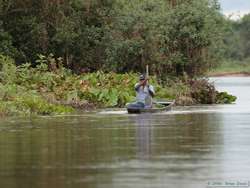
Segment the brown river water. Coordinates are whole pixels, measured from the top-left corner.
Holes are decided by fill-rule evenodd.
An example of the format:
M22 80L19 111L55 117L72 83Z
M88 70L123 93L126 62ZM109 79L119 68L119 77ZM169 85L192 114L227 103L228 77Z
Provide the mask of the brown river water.
M236 104L228 105L209 105L186 107L176 107L170 112L154 114L128 115L125 110L93 112L78 115L23 118L12 117L0 120L0 188L187 188L250 187L250 77L218 77L210 79L216 84L217 89L230 92L238 97Z

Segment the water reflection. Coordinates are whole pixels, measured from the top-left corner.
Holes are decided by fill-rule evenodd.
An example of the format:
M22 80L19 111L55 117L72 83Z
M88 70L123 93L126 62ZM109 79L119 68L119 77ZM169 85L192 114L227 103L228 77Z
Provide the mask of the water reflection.
M137 147L136 155L138 159L149 159L151 155L151 145L153 144L153 140L152 127L153 126L151 121L152 119L152 115L150 114L140 114L142 115L138 115L135 119L135 124L136 136L135 134L136 142L136 149Z
M16 187L48 187L58 186L63 187L71 186L100 187L110 186L121 187L119 186L128 187L133 184L137 187L145 187L145 185L162 184L169 184L186 174L199 174L202 166L199 161L204 159L210 161L209 156L213 150L210 146L219 141L216 138L216 134L207 134L208 130L213 131L214 128L209 125L209 121L205 115L193 115L189 116L183 115L160 115L144 114L136 116L102 116L55 118L43 119L43 123L40 119L33 120L29 122L25 121L22 123L14 122L3 127L9 126L5 131L0 133L0 141L1 145L0 150L0 184L5 186Z

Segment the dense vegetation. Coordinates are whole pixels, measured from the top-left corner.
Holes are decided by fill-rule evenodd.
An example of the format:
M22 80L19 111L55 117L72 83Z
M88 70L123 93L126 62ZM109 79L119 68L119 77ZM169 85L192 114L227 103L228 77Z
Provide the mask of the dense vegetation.
M204 73L207 68L216 62L222 39L223 16L219 13L219 6L217 0L184 0L180 1L168 0L47 0L22 0L8 1L0 0L0 13L1 17L0 22L0 45L1 53L13 57L18 64L29 62L33 65L36 65L37 54L42 54L46 56L52 53L57 57L62 57L66 67L70 68L76 72L93 72L101 69L105 71L113 71L122 73L130 71L137 72L141 72L145 69L145 65L149 64L151 68L151 72L159 76L164 77L167 73L176 76L182 75L185 71L189 76L196 76Z
M109 106L123 106L133 98L133 86L137 80L138 72L144 72L146 64L150 66L150 73L156 76L151 79L157 89L157 96L163 98L176 99L179 104L230 102L235 101L234 97L223 101L223 93L218 100L219 93L215 91L214 87L205 80L198 79L198 77L205 74L211 67L215 67L222 58L233 56L233 50L229 48L230 39L225 36L225 32L229 37L232 33L227 29L231 26L243 35L248 36L248 29L238 31L238 25L225 19L220 12L218 0L8 0L10 1L0 0L0 52L1 56L0 71L0 85L1 91L0 114L14 114L19 110L37 114L64 113L72 111L72 107ZM242 22L247 23L249 19L244 18ZM247 57L247 50L242 57ZM243 48L248 49L246 44Z

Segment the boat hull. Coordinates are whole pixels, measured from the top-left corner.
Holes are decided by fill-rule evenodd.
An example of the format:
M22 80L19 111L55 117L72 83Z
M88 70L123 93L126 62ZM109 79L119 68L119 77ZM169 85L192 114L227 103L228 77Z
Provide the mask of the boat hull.
M157 103L160 104L164 105L164 107L160 108L143 108L145 109L137 108L127 108L128 113L133 114L148 113L158 113L162 112L169 111L171 110L174 103L175 102L166 102L162 103Z

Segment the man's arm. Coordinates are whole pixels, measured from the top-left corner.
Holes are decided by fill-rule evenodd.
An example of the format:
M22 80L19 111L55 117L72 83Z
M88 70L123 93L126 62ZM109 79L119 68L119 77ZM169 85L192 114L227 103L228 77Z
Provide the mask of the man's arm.
M153 98L155 96L155 92L153 86L152 85L148 85L149 93Z
M140 86L141 88L141 84L137 83L136 85L135 83L135 89L138 93Z

